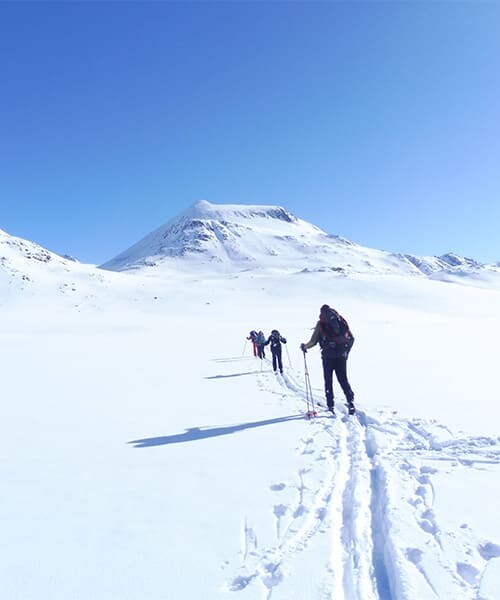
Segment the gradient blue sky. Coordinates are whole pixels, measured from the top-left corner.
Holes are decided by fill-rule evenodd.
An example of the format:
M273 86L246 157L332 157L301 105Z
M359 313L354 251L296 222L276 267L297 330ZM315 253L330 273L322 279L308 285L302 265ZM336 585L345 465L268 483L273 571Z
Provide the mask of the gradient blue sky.
M104 262L199 199L220 203L278 204L324 229L374 248L423 254L440 254L451 250L486 261L500 261L500 2L464 2L10 2L0 2L0 228L86 262Z

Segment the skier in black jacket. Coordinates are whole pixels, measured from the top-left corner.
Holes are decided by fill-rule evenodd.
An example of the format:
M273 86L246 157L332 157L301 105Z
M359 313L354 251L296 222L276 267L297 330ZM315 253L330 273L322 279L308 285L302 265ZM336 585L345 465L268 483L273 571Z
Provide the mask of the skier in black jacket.
M272 355L272 359L273 369L276 373L278 365L281 374L283 373L282 356L282 348L281 343L287 343L285 338L281 336L278 330L273 330L271 334L265 344L266 345L270 344L271 351Z
M349 414L354 414L355 410L354 403L354 394L347 378L347 361L348 355L354 342L354 338L345 319L336 311L325 304L320 308L320 316L310 340L306 343L302 343L300 347L304 353L319 342L321 350L324 378L325 394L328 408L333 414L334 410L334 397L332 379L334 370L338 381L345 395Z

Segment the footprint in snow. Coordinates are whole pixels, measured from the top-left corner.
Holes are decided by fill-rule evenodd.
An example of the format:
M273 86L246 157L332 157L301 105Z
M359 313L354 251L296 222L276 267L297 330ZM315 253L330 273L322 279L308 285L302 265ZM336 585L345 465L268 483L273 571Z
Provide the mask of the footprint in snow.
M293 518L296 519L307 513L308 511L307 507L306 507L302 504L300 504L295 510L293 514Z
M411 562L416 565L421 562L423 554L423 553L420 549L414 548L407 548L406 551L406 558Z
M270 485L270 489L273 491L281 491L285 489L286 488L286 484L284 483L278 483Z
M428 466L422 466L420 469L420 473L423 474L434 474L438 473L438 470L432 467Z
M278 519L282 517L286 514L289 509L288 505L280 504L274 506L274 511L273 509L274 514Z
M478 547L478 551L481 556L484 560L489 560L500 557L500 545L491 542L487 542L482 544Z
M458 574L461 576L464 581L471 585L476 585L478 581L480 575L480 571L475 567L467 563L457 562L456 565Z

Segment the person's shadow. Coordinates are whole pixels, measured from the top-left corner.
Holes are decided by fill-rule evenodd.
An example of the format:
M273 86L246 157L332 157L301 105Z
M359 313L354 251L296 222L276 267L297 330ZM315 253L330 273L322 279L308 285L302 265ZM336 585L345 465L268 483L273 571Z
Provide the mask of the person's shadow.
M195 427L187 429L182 433L164 436L140 439L127 442L133 444L135 448L144 448L156 446L197 441L209 438L236 433L243 430L258 427L280 423L288 421L305 419L303 415L291 415L277 418L228 426L203 428Z
M256 373L263 372L270 372L270 370L266 371L260 371L254 370L256 371L251 371L238 373L228 374L223 374L210 376L206 376L205 379L211 380L225 378L229 378L238 377L246 375L255 375Z

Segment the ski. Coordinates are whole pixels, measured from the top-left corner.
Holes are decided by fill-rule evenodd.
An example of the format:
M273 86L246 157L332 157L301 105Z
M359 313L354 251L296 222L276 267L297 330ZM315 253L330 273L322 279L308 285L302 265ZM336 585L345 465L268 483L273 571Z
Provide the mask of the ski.
M356 409L353 403L347 403L346 406L347 410L349 415L355 415L356 413Z
M329 409L323 402L317 401L316 402L316 406L320 407L322 409L322 413L323 411L328 414L331 414L332 417L336 417L336 412L335 414L334 409Z

